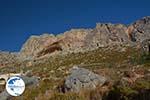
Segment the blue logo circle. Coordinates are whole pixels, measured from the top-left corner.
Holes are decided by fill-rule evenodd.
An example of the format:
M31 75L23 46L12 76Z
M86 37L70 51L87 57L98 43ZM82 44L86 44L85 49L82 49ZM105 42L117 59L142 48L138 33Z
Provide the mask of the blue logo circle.
M25 84L23 80L19 77L12 77L7 81L6 85L6 89L8 93L12 96L19 96L24 92L25 88Z

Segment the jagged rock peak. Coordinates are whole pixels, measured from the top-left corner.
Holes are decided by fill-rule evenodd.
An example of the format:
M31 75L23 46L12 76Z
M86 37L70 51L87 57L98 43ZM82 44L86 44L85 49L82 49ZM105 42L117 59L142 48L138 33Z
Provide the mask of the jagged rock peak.
M146 24L144 25L150 24L150 16L145 16L147 17L143 17L143 18L138 20L133 23L134 25L141 24Z
M150 37L150 16L146 16L148 17L145 17L136 21L133 23L129 25L129 27L133 27L133 29L132 34L135 39L134 40L141 42L146 39L149 39Z
M147 16L145 17L140 20L139 21L139 22L143 22L145 24L150 24L150 16Z
M35 55L40 51L44 49L44 47L48 46L50 42L51 43L55 42L56 38L53 34L42 34L44 35L36 36L31 36L23 46L24 47L22 47L20 52L28 56L30 55L34 56Z

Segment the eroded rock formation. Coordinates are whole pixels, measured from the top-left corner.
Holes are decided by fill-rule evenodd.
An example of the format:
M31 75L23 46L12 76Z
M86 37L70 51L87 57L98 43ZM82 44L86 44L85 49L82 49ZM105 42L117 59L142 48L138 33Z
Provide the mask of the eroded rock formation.
M25 55L25 57L28 57L29 56L34 58L35 57L43 56L47 54L50 54L56 51L65 52L78 52L90 49L95 49L100 47L104 47L119 44L127 44L129 45L139 43L146 39L149 39L150 37L150 17L144 17L144 18L137 21L127 26L126 26L122 24L118 24L104 23L106 24L97 23L96 28L92 29L73 29L62 34L55 36L51 34L44 34L40 36L31 36L28 41L24 44L21 50L21 53Z

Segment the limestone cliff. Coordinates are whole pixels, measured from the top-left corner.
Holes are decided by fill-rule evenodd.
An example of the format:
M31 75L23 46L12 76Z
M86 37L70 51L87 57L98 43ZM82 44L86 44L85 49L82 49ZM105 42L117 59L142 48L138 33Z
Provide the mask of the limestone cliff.
M95 49L100 47L104 47L119 44L129 44L127 45L139 43L146 39L149 39L150 37L150 18L149 16L141 19L127 26L122 24L101 23L97 23L95 28L93 29L71 29L71 30L55 36L51 34L45 34L38 36L31 36L23 46L21 50L21 53L24 54L25 57L33 58L43 56L47 54L49 55L57 51L58 52L66 53L67 52L79 52L91 49Z

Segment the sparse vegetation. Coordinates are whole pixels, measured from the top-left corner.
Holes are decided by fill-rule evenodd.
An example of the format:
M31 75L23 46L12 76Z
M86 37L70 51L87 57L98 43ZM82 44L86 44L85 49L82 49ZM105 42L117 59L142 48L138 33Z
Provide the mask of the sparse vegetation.
M142 71L146 71L149 67L149 62L146 63L142 61L143 63L139 64L139 51L134 48L132 48L128 47L125 52L119 52L115 50L110 50L102 49L100 48L96 50L83 53L79 53L75 54L74 53L66 55L67 56L59 56L59 55L43 63L33 64L35 65L24 67L24 73L28 70L32 70L34 75L38 76L41 78L40 83L38 87L34 88L27 87L23 95L22 96L13 98L13 100L35 100L36 97L37 99L38 100L98 100L103 97L103 100L149 100L144 98L150 95L148 91L149 91L150 87L149 81L145 79L137 81L137 82L132 85L128 84L128 85L117 84L115 83L121 79L121 74L125 71L135 69L133 70ZM66 76L67 77L69 73L67 73L72 66L75 65L80 65L80 64L84 65L85 64L88 66L81 66L93 71L98 74L105 75L103 76L109 77L110 80L112 80L112 84L115 84L108 90L103 90L106 89L101 87L94 89L96 90L88 91L84 91L84 90L79 93L71 92L64 93L60 90L59 85L60 87L63 83ZM0 72L19 72L20 70L20 64L18 64L14 67L10 66L12 67L1 68ZM139 65L142 65L142 67L134 68ZM143 93L143 96L138 95ZM135 97L138 97L142 99L138 99Z
M118 85L114 84L114 85L110 90L108 93L106 93L103 99L104 100L149 100L150 92L150 86L149 81L145 80L140 81L142 80L138 81L131 85L132 84L126 85L128 86Z

